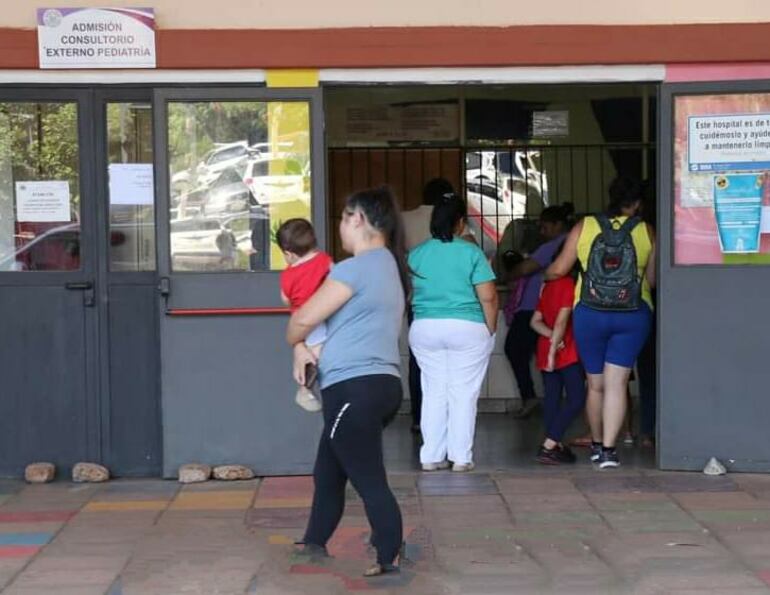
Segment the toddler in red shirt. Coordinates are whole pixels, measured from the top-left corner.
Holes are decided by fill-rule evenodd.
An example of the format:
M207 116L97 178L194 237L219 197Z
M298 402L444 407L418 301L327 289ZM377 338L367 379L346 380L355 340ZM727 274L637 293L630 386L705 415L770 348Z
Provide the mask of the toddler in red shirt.
M570 424L584 409L586 398L585 379L574 339L571 320L575 295L575 280L569 275L543 284L539 302L530 325L539 335L536 353L536 362L543 375L544 389L543 405L546 437L537 455L537 461L544 464L574 463L576 459L568 447L562 444L562 438ZM562 392L566 392L566 400L562 401Z
M305 219L293 218L283 223L276 232L276 241L282 252L288 266L280 275L281 300L294 312L307 302L328 276L333 261L328 254L318 249L316 237L311 223ZM318 411L322 408L320 401L313 393L311 389L317 374L315 370L306 375L306 384L298 388L295 400L300 406L309 411ZM322 322L310 333L305 342L317 360L320 355L321 349L326 337L326 325Z

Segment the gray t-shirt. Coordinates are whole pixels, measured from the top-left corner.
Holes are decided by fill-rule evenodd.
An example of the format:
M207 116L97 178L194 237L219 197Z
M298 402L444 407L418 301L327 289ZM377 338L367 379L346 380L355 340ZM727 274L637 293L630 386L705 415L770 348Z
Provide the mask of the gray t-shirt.
M404 308L404 297L396 262L389 250L382 248L368 251L343 261L333 267L328 278L343 283L352 290L353 295L337 312L327 319L327 338L322 350L319 366L321 388L325 388L342 381L362 376L384 374L400 377L400 360L398 342L403 320Z

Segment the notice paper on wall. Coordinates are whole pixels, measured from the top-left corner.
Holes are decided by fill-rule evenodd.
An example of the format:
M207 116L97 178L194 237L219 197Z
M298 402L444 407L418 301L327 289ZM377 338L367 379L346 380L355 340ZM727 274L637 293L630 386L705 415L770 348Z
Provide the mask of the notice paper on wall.
M720 244L723 253L759 253L760 243L760 226L762 211L762 199L764 174L727 174L714 177L714 205Z
M154 188L153 163L135 163L129 164L115 163L108 166L109 180L110 205L154 205Z
M688 121L688 138L689 172L705 171L713 171L758 170L770 167L770 113L753 113L748 114L691 116Z
M532 132L531 134L533 138L565 137L569 135L569 110L549 110L547 111L536 111L532 113Z
M15 183L16 199L16 222L71 222L70 193L68 181L20 181Z

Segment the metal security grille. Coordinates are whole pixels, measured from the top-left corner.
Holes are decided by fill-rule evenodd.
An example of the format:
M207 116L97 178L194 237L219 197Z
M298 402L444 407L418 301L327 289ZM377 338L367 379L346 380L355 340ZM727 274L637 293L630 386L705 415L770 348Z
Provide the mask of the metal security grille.
M571 202L577 214L595 213L606 205L608 185L617 174L633 176L641 180L654 177L655 145L650 143L609 143L595 145L507 146L470 148L452 147L390 148L335 148L329 150L329 189L332 227L329 236L336 254L341 256L335 227L346 196L354 190L387 183L393 189L403 209L412 209L420 205L422 188L432 177L443 176L467 199L470 224L482 249L492 256L500 248L526 250L537 235L536 220L544 207Z

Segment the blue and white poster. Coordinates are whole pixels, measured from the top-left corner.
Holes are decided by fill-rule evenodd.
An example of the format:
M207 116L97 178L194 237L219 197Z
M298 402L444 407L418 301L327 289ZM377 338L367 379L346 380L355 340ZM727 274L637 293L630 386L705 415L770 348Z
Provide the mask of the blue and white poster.
M759 252L764 174L725 174L714 176L714 206L720 244L722 253L746 254Z

